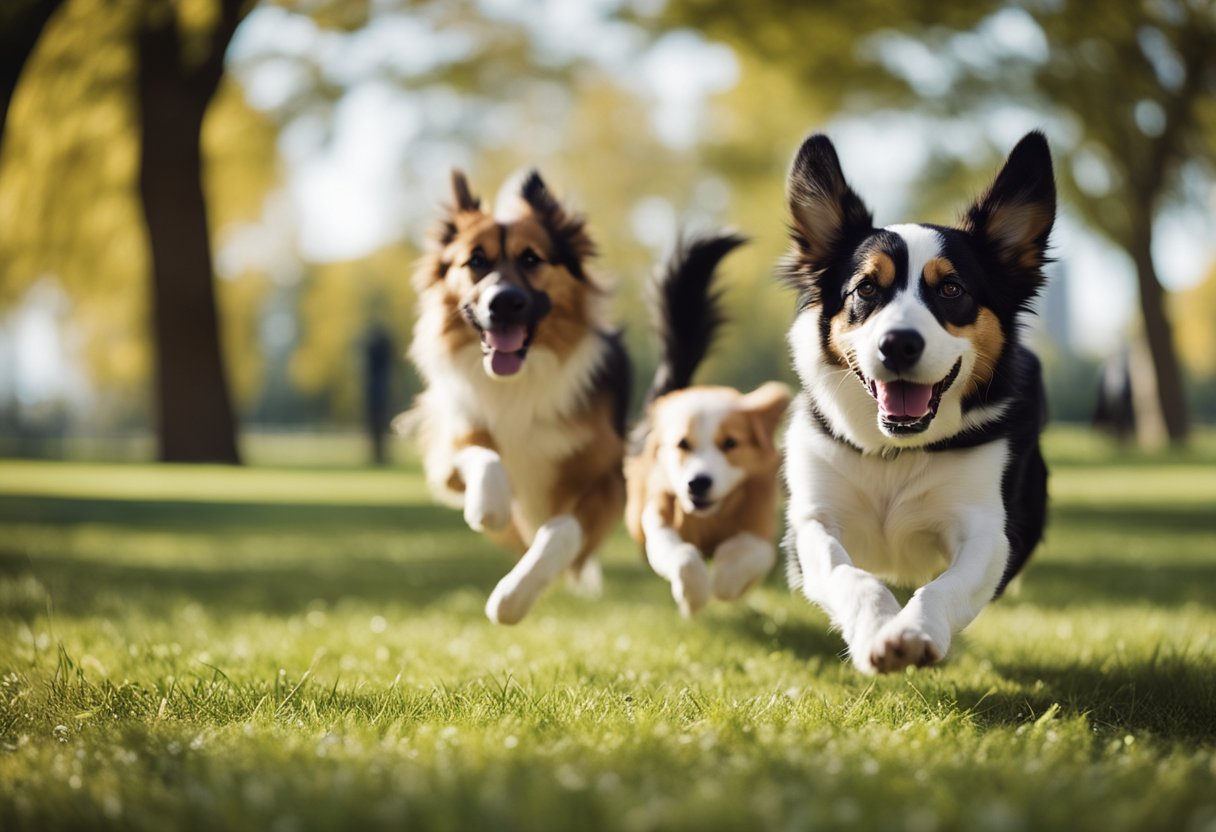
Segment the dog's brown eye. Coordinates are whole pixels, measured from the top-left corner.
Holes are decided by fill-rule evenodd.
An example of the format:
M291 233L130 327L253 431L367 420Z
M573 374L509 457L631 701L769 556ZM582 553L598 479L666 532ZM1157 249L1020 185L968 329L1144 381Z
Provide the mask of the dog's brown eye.
M678 442L677 446L680 450L687 451L691 450L691 445L688 439L684 438Z
M732 437L725 437L721 443L721 447L724 452L729 451L737 447L737 441Z
M473 252L466 264L467 268L478 270L486 268L489 264L488 260L480 249Z
M526 249L520 257L520 262L526 267L532 267L537 265L542 262L541 258L531 249Z
M871 279L865 279L856 287L855 291L859 297L866 299L873 299L878 293L878 287Z
M939 285L939 294L943 297L949 299L955 299L961 296L965 292L962 286L959 282L952 280L948 280Z

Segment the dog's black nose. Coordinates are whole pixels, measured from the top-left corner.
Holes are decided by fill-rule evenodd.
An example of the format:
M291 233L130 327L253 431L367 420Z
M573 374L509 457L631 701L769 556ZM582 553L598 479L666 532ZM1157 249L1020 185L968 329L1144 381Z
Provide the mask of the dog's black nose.
M490 323L495 324L502 324L519 323L524 317L529 307L529 296L522 290L512 286L506 286L496 290L489 303Z
M688 485L689 494L694 497L703 497L707 495L712 487L713 483L712 478L706 475L698 475L689 480Z
M924 339L917 331L909 329L899 329L886 332L882 337L879 344L879 352L882 363L889 369L896 372L901 372L909 369L916 364L924 350L925 343Z

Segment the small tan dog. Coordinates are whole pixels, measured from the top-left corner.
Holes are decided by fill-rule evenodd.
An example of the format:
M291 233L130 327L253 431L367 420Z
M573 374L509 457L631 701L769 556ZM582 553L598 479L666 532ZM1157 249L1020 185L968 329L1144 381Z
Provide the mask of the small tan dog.
M736 600L770 571L776 560L774 543L779 456L773 436L791 397L788 387L771 381L746 394L721 386L689 386L722 320L712 285L716 265L745 239L725 233L696 240L678 252L656 282L655 314L665 350L650 391L648 413L633 435L634 450L626 462L627 501L625 522L656 573L671 583L673 597L686 617L704 607L711 594L722 600ZM712 573L705 563L712 558Z

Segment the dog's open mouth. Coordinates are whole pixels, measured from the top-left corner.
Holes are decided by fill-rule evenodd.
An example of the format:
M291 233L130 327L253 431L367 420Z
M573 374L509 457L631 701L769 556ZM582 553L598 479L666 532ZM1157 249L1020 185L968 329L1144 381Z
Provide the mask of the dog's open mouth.
M495 326L481 331L481 347L487 363L487 367L493 375L501 377L516 375L523 367L532 335L530 328L522 324Z
M880 421L893 434L915 434L926 430L936 415L944 394L960 373L962 363L960 358L946 377L935 384L922 384L904 380L882 381L861 377L870 394L878 404Z
M695 511L699 513L703 513L708 511L714 506L715 501L711 499L703 497L694 497L690 496L689 500Z

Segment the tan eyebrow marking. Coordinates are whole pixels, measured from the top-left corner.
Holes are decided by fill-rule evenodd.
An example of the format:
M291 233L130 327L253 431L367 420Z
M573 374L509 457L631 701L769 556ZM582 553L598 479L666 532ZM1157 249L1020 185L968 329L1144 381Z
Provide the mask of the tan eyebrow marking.
M875 280L884 288L890 288L894 282L896 269L894 261L884 252L871 252L862 263L858 274L868 276Z
M925 265L923 271L924 278L927 284L932 287L936 287L945 277L956 273L956 270L951 262L947 259L943 257L936 257L929 260Z

